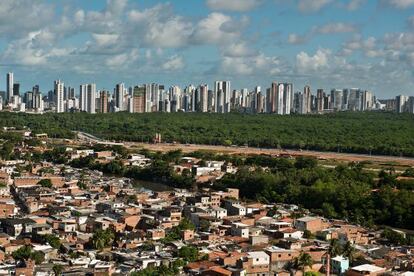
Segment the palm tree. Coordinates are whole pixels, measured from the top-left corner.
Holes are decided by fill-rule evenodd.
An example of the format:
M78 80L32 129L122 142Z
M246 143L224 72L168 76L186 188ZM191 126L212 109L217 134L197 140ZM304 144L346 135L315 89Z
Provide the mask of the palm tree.
M355 247L348 241L344 246L342 254L346 257L347 257L350 263L352 263L353 262L355 257L356 251Z
M55 276L59 276L61 275L63 270L63 266L59 264L55 264L52 269L54 273Z
M312 266L313 262L312 258L309 253L301 252L299 256L295 259L295 267L302 270L303 274L305 273L305 268L308 266Z
M335 257L341 254L342 250L341 246L338 240L339 239L332 239L330 242L329 249L328 247L328 252L331 256Z
M340 255L342 250L340 245L338 239L331 239L331 241L328 249L326 255L326 275L329 276L330 274L330 262L331 256L335 257L338 255Z
M95 249L101 250L107 246L111 245L114 242L115 236L111 229L107 229L105 230L98 230L97 233L96 231L92 237L92 244Z

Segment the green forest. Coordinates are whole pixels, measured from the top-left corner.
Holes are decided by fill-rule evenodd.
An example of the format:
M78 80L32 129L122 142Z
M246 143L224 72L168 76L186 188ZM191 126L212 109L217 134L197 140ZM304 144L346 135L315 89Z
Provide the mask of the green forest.
M414 156L414 114L399 114L383 112L343 112L321 115L296 115L284 116L269 114L241 114L237 113L225 114L191 113L150 113L140 114L120 113L98 114L76 113L64 113L60 114L50 113L41 115L31 114L1 112L0 117L0 126L28 127L36 133L48 133L50 137L70 138L74 136L73 131L83 131L104 139L119 141L151 141L156 133L161 133L164 142L172 142L219 145L233 145L257 147L327 151L335 151L368 154Z

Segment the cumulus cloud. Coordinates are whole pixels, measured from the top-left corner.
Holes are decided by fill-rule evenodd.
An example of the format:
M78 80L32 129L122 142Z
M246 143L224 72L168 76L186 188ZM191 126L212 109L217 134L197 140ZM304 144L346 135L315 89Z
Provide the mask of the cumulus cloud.
M356 27L352 24L345 23L341 22L338 22L334 23L329 23L325 25L318 27L317 26L315 30L317 33L326 34L346 33L347 33L356 31Z
M320 10L332 2L332 0L299 0L298 3L298 8L301 12L308 13L316 12Z
M294 34L296 33L292 33L288 35L288 43L291 44L295 44L297 45L306 43L308 41L308 37L304 35Z
M367 1L365 0L350 0L346 5L346 9L350 11L354 11L356 10Z
M240 37L241 31L248 23L248 18L244 17L239 21L238 21L227 15L220 13L215 12L210 14L205 18L199 21L192 36L192 38L196 43L217 44L229 43L235 41Z
M268 75L274 75L280 72L280 61L277 57L271 56L267 56L262 53L258 53L250 56L223 56L220 66L218 70L221 74L225 74L229 76L260 76L265 74Z
M233 11L238 12L245 12L253 9L259 5L261 4L262 0L207 0L206 3L209 8L213 10Z
M128 18L135 33L138 31L137 39L139 40L143 37L146 46L153 46L165 48L176 47L187 45L189 37L193 31L192 24L180 16L174 15L170 4L160 4L142 11L137 10L133 10L128 13Z
M113 69L119 69L120 67L124 67L124 68L130 65L136 61L138 59L139 55L139 50L137 49L133 49L128 53L124 53L109 57L106 61L106 65Z
M40 1L22 0L2 0L0 7L0 35L16 37L20 37L25 35L30 32L38 30L51 23L54 16L54 10Z
M402 9L408 8L414 6L414 0L386 0L387 3L392 6L397 8Z
M345 33L349 33L356 32L357 28L355 25L341 22L334 22L319 26L314 26L310 31L303 35L292 33L288 34L287 43L295 45L305 44L310 40L316 35L338 34Z
M65 56L70 54L71 49L48 47L40 47L36 44L39 39L39 36L44 37L43 32L37 31L39 32L32 32L28 34L23 38L16 40L9 44L5 51L1 56L1 60L2 60L8 63L31 66L36 65L46 65L49 58Z
M248 46L246 42L235 42L233 43L232 43L223 47L223 55L229 57L240 57L251 56L257 53L256 52Z
M172 55L162 66L162 68L168 71L173 71L182 69L184 66L184 62L182 57L177 55Z
M328 67L328 61L331 54L331 51L327 49L319 49L314 55L310 55L303 51L299 53L296 57L296 62L297 70L302 73L319 70Z

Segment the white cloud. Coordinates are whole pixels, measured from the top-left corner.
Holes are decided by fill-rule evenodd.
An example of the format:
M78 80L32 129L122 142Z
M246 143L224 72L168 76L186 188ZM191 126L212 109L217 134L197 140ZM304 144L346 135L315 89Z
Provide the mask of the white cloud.
M346 4L346 9L350 11L354 11L356 10L367 1L365 0L350 0L349 3Z
M228 11L245 12L253 9L259 5L260 5L262 1L260 0L207 0L206 3L209 8L213 10L223 10Z
M301 12L308 13L316 12L320 10L332 2L332 0L299 0L298 4L298 8Z
M389 4L397 8L402 9L408 8L412 6L414 6L414 0L388 0L388 4Z
M193 25L182 17L174 15L170 4L159 4L153 7L143 10L144 11L133 10L128 13L128 18L133 27L130 31L135 33L137 35L136 40L139 42L142 36L144 39L144 44L147 46L169 48L179 47L187 45L189 36L193 33Z
M305 52L300 52L296 57L296 65L299 72L304 73L319 70L328 67L328 61L331 54L331 51L327 49L319 49L313 56L309 55Z
M96 43L100 46L110 46L116 43L119 39L119 35L115 34L92 34L92 36Z
M174 71L182 69L184 66L184 62L182 57L177 55L172 55L162 66L162 68L168 71Z
M13 37L21 37L26 35L27 33L38 30L51 23L54 16L54 10L49 6L41 1L23 0L1 0L0 9L0 35L5 35Z
M246 42L235 42L225 46L223 52L224 56L235 57L237 57L250 56L255 54L255 51L250 48L249 47Z
M299 44L303 44L307 42L308 38L305 36L300 35L298 34L292 33L288 35L288 43L290 44L294 44L298 45Z
M272 75L280 72L279 66L280 62L278 58L270 56L267 56L262 53L257 54L252 56L223 56L220 67L218 73L223 74L234 76L244 75L247 76L254 76Z
M1 60L10 63L32 66L37 65L46 65L49 58L66 56L70 54L71 50L72 49L50 47L46 47L44 44L38 45L37 42L39 40L39 36L45 38L44 32L38 31L29 33L26 37L16 40L9 44L5 51L1 56Z
M356 31L356 27L352 24L345 23L341 22L337 22L335 23L330 23L316 28L315 31L322 34L328 34L345 33L354 32Z
M233 19L233 18L227 15L220 13L215 12L210 14L205 18L199 21L191 38L197 43L216 44L230 43L236 40L240 35L241 31L248 23L248 17L243 17L240 22Z
M138 49L133 49L128 53L124 53L109 57L106 61L106 65L110 67L112 69L120 69L120 67L126 68L133 63L138 60L139 54L139 53Z

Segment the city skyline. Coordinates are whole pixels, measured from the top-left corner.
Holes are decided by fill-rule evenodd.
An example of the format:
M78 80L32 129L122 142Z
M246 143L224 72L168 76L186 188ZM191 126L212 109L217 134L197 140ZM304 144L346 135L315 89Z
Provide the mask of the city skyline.
M412 63L414 36L412 31L414 0L387 0L375 1L353 0L319 0L315 1L303 0L282 1L276 0L213 0L184 2L180 1L129 1L123 0L101 1L63 1L56 3L49 1L11 1L5 0L0 8L2 24L0 31L0 71L2 75L10 71L15 72L14 83L20 83L21 92L29 90L34 83L48 89L54 79L63 79L67 83L76 87L81 83L96 83L98 88L112 90L112 83L162 83L182 86L203 83L213 84L216 79L231 80L234 89L253 88L257 85L264 87L271 81L295 83L295 87L309 86L329 90L336 87L362 87L373 92L380 98L390 98L400 94L413 95L411 88L414 84ZM1 81L0 90L7 91L5 83ZM17 21L13 18L26 18Z
M316 88L316 93L312 93L312 89L309 85L305 85L302 91L295 88L293 83L272 81L270 87L256 86L252 89L245 88L238 90L232 88L231 81L227 80L215 81L213 86L203 83L196 86L191 84L183 88L176 85L168 86L156 83L138 84L131 86L120 83L116 84L112 93L107 89L100 90L95 83L80 84L78 92L73 86L65 85L63 80L54 80L53 89L46 92L42 95L42 90L39 85L34 85L31 90L20 94L20 84L14 82L14 73L9 71L6 75L6 91L0 91L0 110L41 113L46 112L86 112L90 114L126 111L130 113L169 112L195 112L228 113L233 111L247 113L267 113L280 115L301 114L319 114L342 111L362 111L381 110L414 113L414 96L399 95L391 99L380 99L371 91L358 88L349 88L325 90L320 88Z

